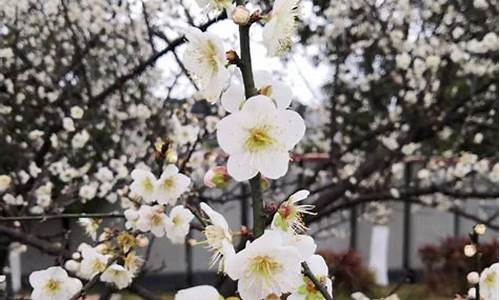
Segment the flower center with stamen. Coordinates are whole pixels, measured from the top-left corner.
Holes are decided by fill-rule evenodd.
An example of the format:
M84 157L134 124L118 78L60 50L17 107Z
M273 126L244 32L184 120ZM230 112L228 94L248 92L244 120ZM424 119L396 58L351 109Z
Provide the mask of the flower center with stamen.
M163 181L163 188L169 190L167 189L171 189L174 185L175 184L173 179L172 178L168 178Z
M493 287L497 280L496 279L496 273L491 273L487 275L484 281L487 286L491 288L492 287Z
M288 220L289 218L292 219L296 217L296 213L295 206L292 204L288 204L290 203L286 202L282 204L279 209L278 212L283 219Z
M207 239L209 245L214 249L221 249L222 247L222 240L226 239L230 239L230 237L227 237L225 232L224 229L217 226L211 225L210 225L206 227L204 232Z
M160 215L158 214L154 214L151 218L151 224L155 226L160 225L162 223L162 219Z
M217 54L215 45L210 41L207 41L206 46L204 49L204 56L209 66L215 74L216 73L217 73L219 69L219 66L217 60Z
M258 127L250 129L248 136L245 142L245 147L248 151L253 152L257 152L267 148L272 145L276 143L275 139L270 136L270 130L269 126L261 126L263 127Z
M181 218L179 216L175 216L172 220L172 223L177 226L178 225L182 224L181 223Z
M93 267L94 272L101 272L105 270L106 266L101 260L97 259L95 259L92 264L92 269Z
M273 90L271 85L267 85L267 86L262 87L259 91L261 95L268 96L269 98L272 94L272 92Z
M142 183L145 190L149 193L153 192L154 188L153 182L149 179L151 178L145 178Z
M267 279L280 270L282 267L280 263L274 259L268 256L257 256L253 258L252 257L252 261L250 265L250 271L254 274L256 274L262 277Z
M56 280L52 279L49 279L45 285L44 287L47 294L51 294L53 295L57 293L59 291L60 287L60 282Z

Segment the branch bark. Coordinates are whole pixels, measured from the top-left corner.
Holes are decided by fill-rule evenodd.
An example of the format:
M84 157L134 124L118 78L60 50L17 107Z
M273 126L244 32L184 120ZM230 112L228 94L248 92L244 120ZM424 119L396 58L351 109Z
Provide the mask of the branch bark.
M333 298L329 293L325 285L322 284L316 277L312 272L306 262L302 262L303 274L311 280L315 287L322 295L326 300L333 300Z

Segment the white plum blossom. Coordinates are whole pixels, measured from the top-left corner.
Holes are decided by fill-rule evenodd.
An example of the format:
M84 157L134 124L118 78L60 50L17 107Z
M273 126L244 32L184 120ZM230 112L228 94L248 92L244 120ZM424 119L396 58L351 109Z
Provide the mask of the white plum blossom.
M495 263L481 272L479 286L480 295L483 299L494 300L499 300L499 281L498 268L499 264Z
M74 119L81 119L83 117L84 111L81 107L77 106L72 106L70 110L71 117Z
M34 272L29 276L29 282L33 289L31 296L31 299L36 300L68 300L81 290L82 284L80 280L68 276L67 272L62 267L49 267L48 269Z
M186 30L185 36L188 41L187 48L184 54L184 63L186 67L198 84L201 90L200 93L210 102L214 102L218 100L229 79L229 73L225 66L226 60L225 54L222 42L217 36L206 32L202 32L196 28L192 27Z
M124 266L131 274L132 275L136 273L140 268L143 265L144 261L141 257L137 255L135 251L130 251L127 255L124 260ZM140 239L136 242L139 247L144 247L139 243Z
M236 112L227 116L219 122L217 132L217 139L221 148L229 155L227 166L229 174L238 181L247 180L255 176L259 172L267 178L276 179L283 176L288 171L289 155L288 151L296 145L305 133L305 126L304 121L298 113L288 110L278 109L269 97L259 95L250 98L246 101L241 111Z
M296 21L299 11L298 7L299 3L299 0L276 0L273 5L269 22L265 24L263 32L263 41L269 56L279 56L291 48L292 44L292 36L295 32L297 26Z
M221 259L224 254L224 242L231 243L232 241L232 234L230 230L227 222L223 216L204 203L200 203L200 207L205 214L209 217L210 224L205 227L204 232L206 238L207 246L209 250L214 252L211 261L210 265L213 266L220 261L219 268L222 268L224 262Z
M176 293L174 300L195 300L193 299L202 300L222 300L224 299L214 287L206 285L202 285L180 290Z
M170 239L172 243L177 244L181 244L185 242L186 235L189 233L190 223L194 217L193 213L189 210L180 205L173 208L168 216L165 221L166 236Z
M411 57L407 52L396 55L396 64L398 68L406 70L409 66L411 63Z
M196 2L200 8L204 9L209 12L221 12L224 10L228 10L230 11L232 7L232 0L196 0ZM230 15L230 13L227 14Z
M128 286L132 282L133 278L133 273L128 270L121 265L115 263L110 266L101 274L100 279L104 282L113 283L118 289L122 289Z
M79 195L82 199L82 202L87 202L85 201L91 200L96 196L97 192L98 184L96 183L92 183L90 184L84 185L80 187L79 194Z
M9 193L7 193L3 195L2 199L6 204L11 205L17 206L19 205L23 205L24 201L23 197L24 196L20 195L15 196Z
M70 117L67 117L63 118L63 127L66 131L71 132L75 131L75 127L73 119L69 118Z
M141 196L143 200L147 203L153 202L155 199L155 188L157 180L153 173L149 171L140 169L135 169L131 174L133 181L130 187L131 191Z
M98 249L90 247L91 246L87 246L82 248L81 253L82 259L80 267L80 273L83 278L88 279L92 278L95 275L104 271L108 262L111 257L108 255L104 255L99 252Z
M306 190L300 190L290 196L287 200L280 204L279 208L275 214L271 225L273 229L277 229L281 230L285 232L304 232L306 228L303 222L303 214L314 214L311 210L315 207L312 205L299 205L296 203L305 199L309 196L310 192Z
M319 255L314 255L305 261L312 273L316 278L322 285L326 286L327 290L330 295L332 294L332 281L329 277L328 267L324 259ZM320 299L324 299L320 291L316 289L313 282L307 277L303 275L303 284L293 293L286 299L291 300L305 300Z
M226 261L226 273L234 280L238 280L238 292L243 300L257 300L266 299L267 296L273 294L279 298L282 294L293 292L302 284L301 263L301 257L296 248L288 246L284 246L281 234L274 231L267 230L262 236L250 243L248 243L244 249Z
M177 200L187 189L191 181L186 175L180 173L176 166L171 164L166 167L160 177L157 181L154 187L154 198L158 203L163 204L175 205Z
M136 229L137 227L137 223L139 219L140 215L139 216L139 211L133 208L129 208L124 211L124 215L126 219L125 228L128 229Z
M77 223L85 229L85 233L88 235L95 241L97 237L97 230L99 227L99 223L100 223L97 219L89 218L79 218Z
M299 254L301 262L306 260L312 256L315 253L317 246L314 240L311 236L302 234L301 235L285 233L281 231L276 232L281 235L282 241L284 246L291 247L295 248Z
M71 142L72 147L76 149L83 148L90 138L88 131L84 130L82 130L82 131L75 134Z
M0 175L0 192L2 192L6 190L10 187L12 180L10 176L6 175Z
M261 95L268 96L279 109L287 109L291 103L293 96L291 89L286 85L280 81L273 79L270 73L266 71L256 71L254 75L255 86ZM231 84L227 90L222 94L221 103L225 110L232 113L240 110L246 99L243 86L240 81L238 81Z
M155 236L160 237L165 234L166 215L165 215L163 206L159 205L151 206L146 205L142 205L138 211L139 215L136 225L139 230L143 232L147 232L151 231Z

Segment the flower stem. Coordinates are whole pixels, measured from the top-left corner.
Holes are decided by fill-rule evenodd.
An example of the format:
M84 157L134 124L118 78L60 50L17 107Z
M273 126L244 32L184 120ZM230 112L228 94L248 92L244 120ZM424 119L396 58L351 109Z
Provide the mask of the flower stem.
M251 57L250 46L250 39L249 35L250 25L243 25L239 26L240 46L240 59L238 63L238 67L240 68L242 74L246 98L249 98L257 94L257 91L255 87L253 76Z
M266 219L264 213L263 199L262 195L261 184L261 178L260 174L258 174L250 180L251 191L253 212L253 219L254 225L253 233L256 238L262 235L264 232L266 224Z

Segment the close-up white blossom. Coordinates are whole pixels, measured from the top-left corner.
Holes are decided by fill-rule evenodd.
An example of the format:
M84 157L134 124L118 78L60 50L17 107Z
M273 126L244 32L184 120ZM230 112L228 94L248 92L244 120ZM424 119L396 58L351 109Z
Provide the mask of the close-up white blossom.
M202 95L210 102L214 102L218 100L224 88L225 89L229 79L229 73L225 66L225 54L222 42L218 37L210 33L202 32L196 28L190 28L186 30L186 38L189 42L188 47L184 54L184 62L186 67L200 86Z
M246 245L245 249L239 252L233 257L226 261L227 265L226 272L232 279L238 280L238 292L243 300L251 300L266 299L267 296L273 294L279 297L283 294L295 291L302 283L300 255L294 247L284 246L281 236L273 231L266 231L260 238Z
M480 275L479 285L480 289L480 294L483 299L489 299L494 300L499 298L499 282L498 267L498 263L495 263L482 271Z
M45 270L37 271L32 273L29 278L30 285L34 288L31 297L34 300L47 300L51 299L56 300L68 300L79 292L82 287L81 281L75 278L68 276L68 273L62 267L50 267Z
M166 236L175 244L181 244L185 242L186 235L189 233L190 223L193 220L194 216L189 210L180 205L174 207L170 212L165 221L165 226Z
M219 300L224 299L215 288L211 286L205 285L200 285L202 286L197 286L185 289L179 290L175 296L175 300L190 300L194 299L213 300Z
M165 214L163 206L159 205L150 206L148 205L142 205L138 211L138 219L136 225L138 230L145 232L152 232L155 236L160 237L165 234L165 229L167 216Z
M270 16L269 15L270 20L265 24L263 32L263 41L269 55L273 56L277 56L281 55L290 49L293 45L292 36L295 32L297 25L296 23L299 12L299 0L276 0L273 5Z
M290 110L278 109L269 97L259 95L248 99L241 110L226 117L219 122L217 132L217 139L221 147L229 156L227 166L229 174L238 181L250 179L259 173L268 178L275 179L284 176L288 169L289 157L289 151L297 144L304 134L305 130L304 122L298 113Z
M187 189L191 181L186 175L179 173L178 168L174 165L168 165L163 171L160 177L155 184L154 189L154 198L158 203L163 204L175 205L177 200Z
M118 289L122 289L126 287L131 283L133 278L132 273L120 265L115 263L106 268L106 270L100 275L100 279L104 282L111 283L115 285Z

